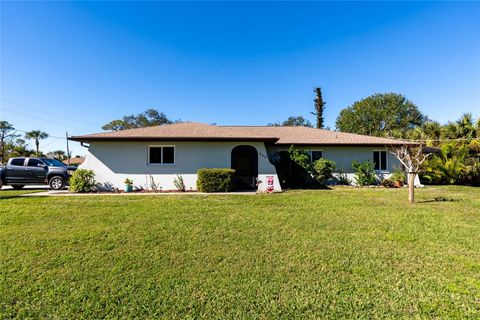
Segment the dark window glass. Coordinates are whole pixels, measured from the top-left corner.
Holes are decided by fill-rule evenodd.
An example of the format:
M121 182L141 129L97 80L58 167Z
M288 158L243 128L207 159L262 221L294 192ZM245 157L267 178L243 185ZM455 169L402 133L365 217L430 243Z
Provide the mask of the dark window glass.
M312 151L311 153L311 157L312 161L315 161L321 159L323 155L322 151Z
M49 166L62 167L67 166L64 163L56 159L43 159L44 162Z
M17 159L12 159L12 162L11 160L10 165L19 166L23 166L24 164L25 159L23 158L15 158Z
M377 170L387 170L387 152L385 151L374 151L373 153L374 169Z
M163 147L163 163L166 164L173 164L174 162L174 147Z
M150 156L149 163L153 163L158 164L162 163L162 148L160 147L151 147L150 150Z
M376 170L380 170L380 161L379 156L380 158L380 152L378 151L374 151L373 154L374 169Z
M43 164L42 161L41 161L37 159L29 159L27 165L27 166L32 167L38 167L39 164Z
M387 170L387 155L386 151L382 151L380 152L381 156L380 163L381 170Z

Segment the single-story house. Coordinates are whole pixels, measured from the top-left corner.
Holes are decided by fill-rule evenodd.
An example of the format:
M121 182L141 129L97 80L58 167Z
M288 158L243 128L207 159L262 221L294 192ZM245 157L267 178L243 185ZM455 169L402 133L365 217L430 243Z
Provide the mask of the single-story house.
M396 167L400 167L400 162L386 149L392 146L405 144L405 141L304 127L246 126L227 126L213 125L191 122L186 122L166 125L125 130L70 137L69 140L78 141L89 148L81 168L94 170L97 181L107 187L123 188L125 178L132 179L136 188L146 188L151 178L164 190L175 189L174 180L178 174L182 176L187 190L196 190L197 170L203 168L231 168L236 170L237 180L240 188L280 191L281 187L274 162L275 155L288 150L292 145L307 151L313 160L323 157L335 161L338 169L343 170L352 180L354 172L351 165L354 159L361 162L371 160L379 177L388 177Z
M64 163L68 165L71 165L78 166L82 164L84 162L85 158L80 156L76 156L69 159L63 160L63 164Z

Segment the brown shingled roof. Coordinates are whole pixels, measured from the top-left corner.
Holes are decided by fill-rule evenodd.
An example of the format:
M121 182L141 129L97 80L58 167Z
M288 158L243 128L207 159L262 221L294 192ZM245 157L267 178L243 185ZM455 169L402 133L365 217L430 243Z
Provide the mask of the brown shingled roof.
M61 161L66 164L72 164L79 165L83 163L85 159L84 157L72 157L72 158Z
M258 141L271 142L277 144L316 145L394 145L405 144L406 142L399 140L355 134L331 131L327 130L304 127L244 126L221 126L190 122L140 128L70 137L70 140L86 142L99 141L150 141L154 140L175 141Z

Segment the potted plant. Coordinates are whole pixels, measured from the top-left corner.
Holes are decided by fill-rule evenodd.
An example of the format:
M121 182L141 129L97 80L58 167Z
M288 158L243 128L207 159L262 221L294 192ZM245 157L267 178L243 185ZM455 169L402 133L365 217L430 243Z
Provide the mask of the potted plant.
M406 181L406 177L403 171L399 170L395 170L390 179L394 182L394 186L397 187L402 187L404 184L405 179Z
M124 180L125 188L125 192L132 192L133 188L133 181L131 179L127 178Z

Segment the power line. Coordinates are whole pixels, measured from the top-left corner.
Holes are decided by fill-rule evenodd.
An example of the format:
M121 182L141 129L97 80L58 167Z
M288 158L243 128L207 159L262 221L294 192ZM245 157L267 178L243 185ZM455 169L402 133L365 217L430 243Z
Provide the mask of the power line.
M48 135L47 139L49 138L64 139L66 138L64 137L60 137L56 136ZM15 128L15 131L19 131L25 133L30 132L28 131L27 131Z
M44 148L50 145L59 141L60 140L62 140L62 138L58 138L48 143L43 145L42 147ZM64 137L63 139L65 139Z
M78 130L84 131L85 132L89 132L90 130L85 129L72 126L65 126L65 124L51 120L46 119L34 116L29 115L15 111L10 110L3 107L3 110L8 112L20 115L34 119L43 121L48 122L54 124L60 125L64 127L72 128Z
M60 118L71 121L78 122L82 122L82 123L97 127L99 127L99 125L98 124L94 124L86 121L70 118L53 113L37 108L33 108L33 107L18 103L7 99L1 98L0 99L0 100L17 106L32 110L41 112L55 117Z
M49 135L47 139L50 138L65 139L67 138L63 137ZM27 131L19 129L16 129L14 130L19 131L25 133L30 132L28 131Z

